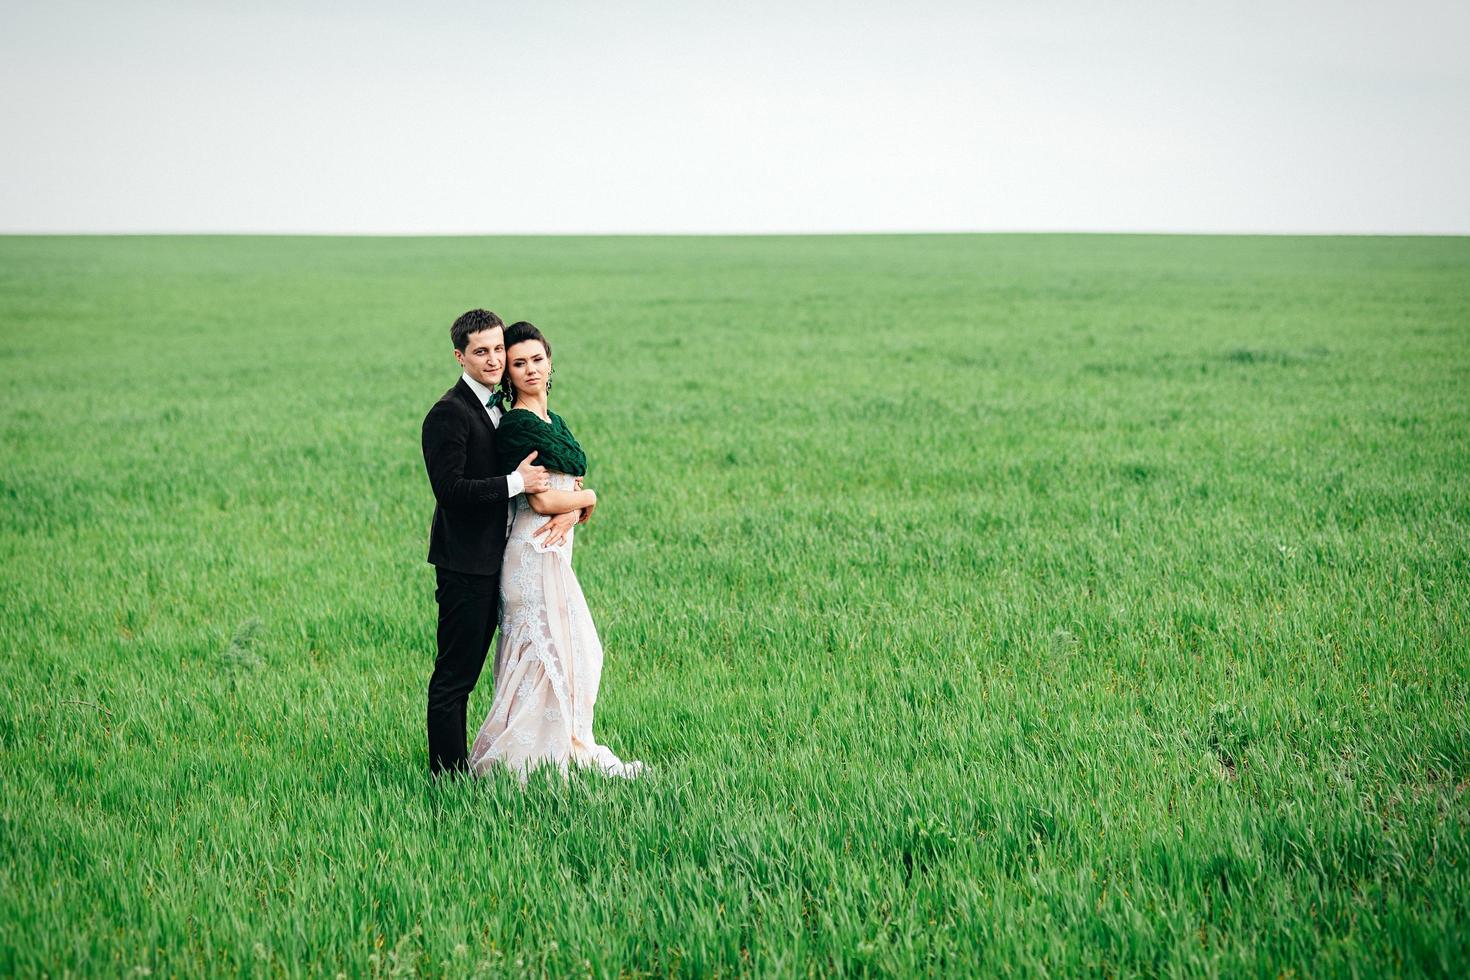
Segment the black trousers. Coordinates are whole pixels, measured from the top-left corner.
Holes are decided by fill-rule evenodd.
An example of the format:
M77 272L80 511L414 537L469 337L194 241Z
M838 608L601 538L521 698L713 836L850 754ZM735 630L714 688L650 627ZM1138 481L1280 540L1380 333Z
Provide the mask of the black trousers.
M466 731L467 700L482 671L499 615L499 576L467 574L436 567L437 580L436 597L439 610L437 640L438 653L428 686L427 725L429 765L432 774L467 770Z

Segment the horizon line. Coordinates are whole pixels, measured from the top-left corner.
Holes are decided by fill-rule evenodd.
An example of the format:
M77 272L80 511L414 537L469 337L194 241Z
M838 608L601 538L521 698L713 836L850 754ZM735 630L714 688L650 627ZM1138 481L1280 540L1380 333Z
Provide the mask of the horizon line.
M959 236L1143 236L1166 237L1310 237L1455 238L1470 237L1470 231L1419 231L1385 230L1361 231L1318 230L1266 230L1082 229L890 230L747 231L299 231L238 231L142 230L76 231L0 230L0 238L225 237L292 238L747 238L770 237L920 237Z

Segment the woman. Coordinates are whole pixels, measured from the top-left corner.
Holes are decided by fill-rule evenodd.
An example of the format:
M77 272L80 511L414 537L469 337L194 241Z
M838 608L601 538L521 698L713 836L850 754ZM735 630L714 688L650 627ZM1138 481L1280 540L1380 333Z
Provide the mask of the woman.
M551 380L551 348L542 333L529 322L517 322L505 330L506 366L502 387L514 406L504 415L496 432L497 450L506 471L534 450L549 473L552 489L519 497L501 571L502 615L494 665L494 696L490 711L475 740L468 760L473 771L487 773L498 764L514 770L525 784L531 770L546 762L556 763L565 778L570 764L596 766L608 774L632 779L645 769L641 761L624 762L592 737L593 714L604 654L571 563L573 534L569 529L563 542L549 548L532 534L555 514L582 511L580 523L586 522L597 502L595 491L580 486L587 458L562 419L546 407Z

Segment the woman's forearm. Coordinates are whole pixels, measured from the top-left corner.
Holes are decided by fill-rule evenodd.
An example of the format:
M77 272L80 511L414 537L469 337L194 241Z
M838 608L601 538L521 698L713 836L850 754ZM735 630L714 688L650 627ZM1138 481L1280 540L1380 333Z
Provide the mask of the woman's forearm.
M535 512L542 515L553 515L567 513L595 505L596 501L595 492L589 489L571 491L559 490L549 490L527 495L530 505Z

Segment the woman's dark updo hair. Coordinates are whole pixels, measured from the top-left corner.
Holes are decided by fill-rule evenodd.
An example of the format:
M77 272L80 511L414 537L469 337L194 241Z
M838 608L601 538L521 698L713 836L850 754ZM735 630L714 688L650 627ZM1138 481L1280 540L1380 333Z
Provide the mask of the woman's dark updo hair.
M552 355L549 343L544 336L535 325L527 321L519 321L506 328L504 335L504 343L507 351L515 344L530 340L538 340L543 344L548 358Z
M506 369L503 375L500 388L504 399L507 403L514 404L516 392L510 377L508 352L513 345L530 340L537 340L543 345L547 358L551 358L551 346L539 329L527 321L518 321L504 330L504 343L507 354ZM548 395L551 387L551 379L548 375L547 384Z

